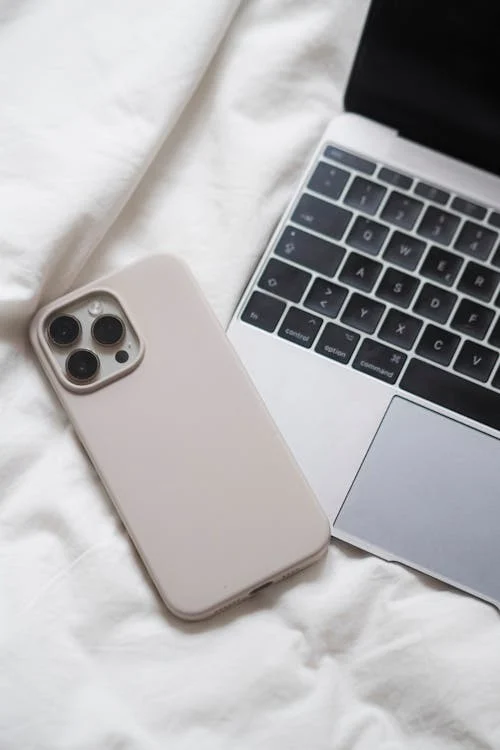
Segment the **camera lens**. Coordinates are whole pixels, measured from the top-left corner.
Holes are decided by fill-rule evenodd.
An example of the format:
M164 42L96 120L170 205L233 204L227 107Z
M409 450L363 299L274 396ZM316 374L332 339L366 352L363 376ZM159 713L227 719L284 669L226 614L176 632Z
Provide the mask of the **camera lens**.
M99 359L93 352L83 349L78 349L69 355L66 362L66 371L71 379L80 383L88 382L94 378L99 368Z
M92 326L92 335L98 343L104 346L109 346L114 345L122 340L125 331L123 323L118 317L111 315L103 315L96 319Z
M59 346L64 347L69 346L76 341L80 334L81 329L79 321L74 316L68 315L60 315L51 321L48 331L49 336L53 343Z

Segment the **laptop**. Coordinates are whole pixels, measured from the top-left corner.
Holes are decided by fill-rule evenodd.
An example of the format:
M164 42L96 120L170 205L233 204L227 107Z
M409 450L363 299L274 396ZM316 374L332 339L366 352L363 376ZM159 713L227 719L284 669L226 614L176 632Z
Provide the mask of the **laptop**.
M345 95L345 111L328 126L234 314L227 332L330 520L332 536L371 553L428 574L498 606L500 602L500 85L499 5L488 0L460 3L444 0L428 7L419 0L372 0Z

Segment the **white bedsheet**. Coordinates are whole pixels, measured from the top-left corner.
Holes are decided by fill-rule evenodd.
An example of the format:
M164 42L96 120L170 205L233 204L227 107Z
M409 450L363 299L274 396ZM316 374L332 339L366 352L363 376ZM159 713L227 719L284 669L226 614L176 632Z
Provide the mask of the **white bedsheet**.
M0 750L192 750L320 750L473 749L500 748L500 623L495 609L410 572L336 544L324 563L205 624L183 625L166 614L100 486L35 365L26 342L26 325L36 306L71 287L151 253L175 252L187 259L223 323L227 323L238 296L322 129L341 105L341 93L367 4L366 0L152 0L2 0L0 10Z

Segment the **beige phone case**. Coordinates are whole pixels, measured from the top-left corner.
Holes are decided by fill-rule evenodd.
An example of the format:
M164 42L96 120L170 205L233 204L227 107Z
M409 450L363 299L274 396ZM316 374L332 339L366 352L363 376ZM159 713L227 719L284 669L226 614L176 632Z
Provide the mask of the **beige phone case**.
M37 312L30 329L31 342L42 365L168 608L183 619L202 619L251 594L257 587L283 578L317 560L326 550L330 535L328 522L241 364L185 264L168 255L152 257L61 298ZM66 385L50 356L46 321L77 299L112 294L123 307L140 340L138 365L99 388Z

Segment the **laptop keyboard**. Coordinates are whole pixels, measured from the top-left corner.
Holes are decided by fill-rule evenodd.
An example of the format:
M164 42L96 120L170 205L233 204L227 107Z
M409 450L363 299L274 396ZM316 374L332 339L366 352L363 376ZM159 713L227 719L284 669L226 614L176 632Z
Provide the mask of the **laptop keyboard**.
M500 429L500 295L498 291L500 276L500 213L405 174L330 145L325 148L258 278L240 319L327 358L496 429Z

